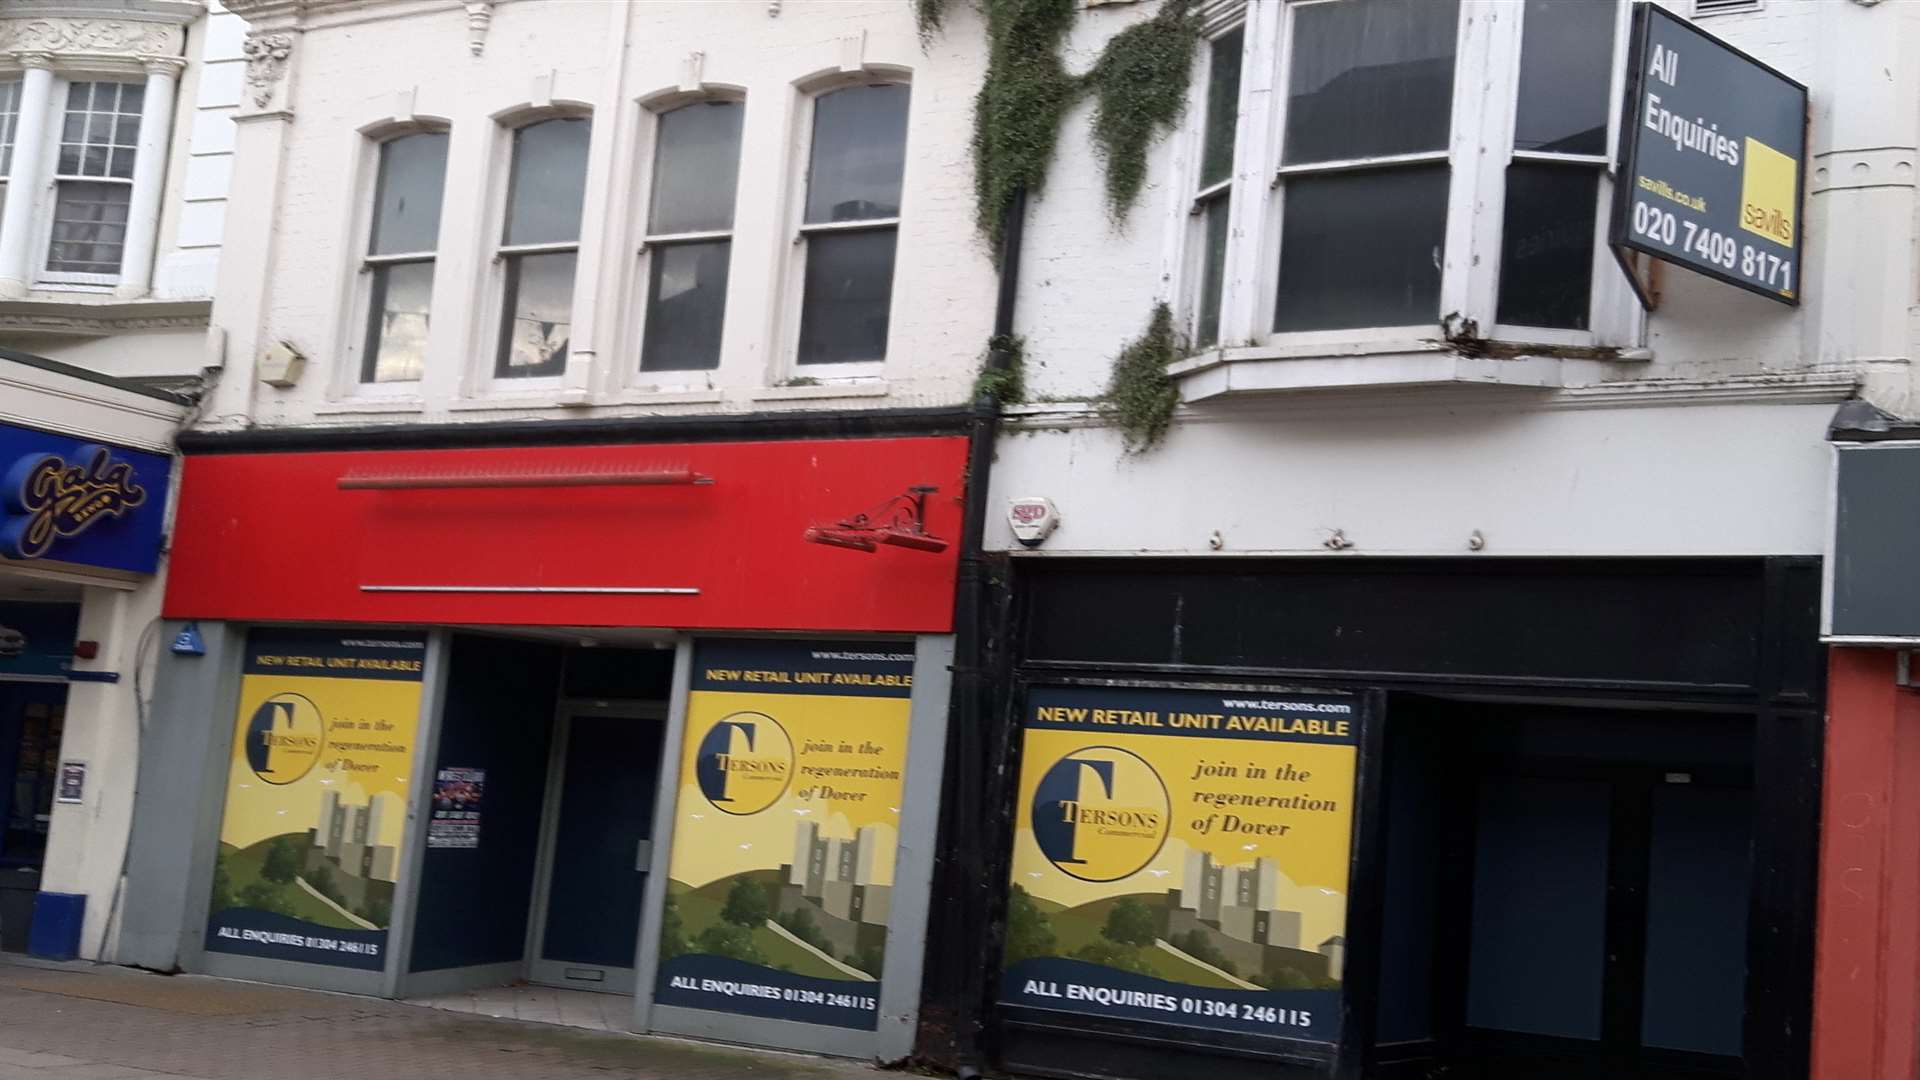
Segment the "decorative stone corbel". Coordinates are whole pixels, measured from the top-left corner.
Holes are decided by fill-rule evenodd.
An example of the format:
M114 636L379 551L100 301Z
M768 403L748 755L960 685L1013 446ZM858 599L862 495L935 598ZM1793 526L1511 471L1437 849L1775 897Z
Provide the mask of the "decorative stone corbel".
M256 32L248 36L243 47L246 63L246 79L249 101L256 110L270 111L277 102L284 107L286 76L295 42L294 34L282 32Z
M469 47L472 54L477 57L483 54L493 14L494 0L468 0L464 5L467 17Z

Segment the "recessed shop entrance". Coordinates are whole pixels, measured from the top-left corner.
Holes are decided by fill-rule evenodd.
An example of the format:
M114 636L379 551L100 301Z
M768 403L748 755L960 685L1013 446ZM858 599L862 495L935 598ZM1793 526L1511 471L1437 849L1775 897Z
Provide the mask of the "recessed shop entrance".
M79 612L78 603L41 602L38 597L79 590L0 582L0 951L26 952L35 898L40 885L57 785L68 690L67 681ZM33 600L8 600L8 594L32 595Z
M524 982L608 993L632 994L674 655L672 648L562 645L547 640L455 633L448 647L445 699L433 752L433 809L426 825L404 996L417 997Z
M1384 949L1382 1043L1427 1028L1432 1057L1451 1066L1447 1076L1510 1080L1545 1076L1645 1080L1746 1075L1742 1063L1753 874L1753 720L1743 716L1396 699L1388 742L1389 881L1384 918L1406 947Z

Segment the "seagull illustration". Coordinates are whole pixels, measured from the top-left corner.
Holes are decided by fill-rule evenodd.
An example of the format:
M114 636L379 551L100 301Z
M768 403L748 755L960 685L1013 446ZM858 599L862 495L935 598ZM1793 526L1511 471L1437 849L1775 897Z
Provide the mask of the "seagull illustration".
M1254 851L1259 845L1256 843L1249 843L1242 846L1242 851Z
M813 812L811 808L797 808L792 811L797 815L804 816L812 813Z
M1163 877L1168 876L1171 872L1170 870L1160 869L1156 869L1147 871L1152 875L1156 877Z
M750 843L742 843L738 845L740 850L747 850L751 849L753 845Z
M890 812L897 814L900 813L900 808L896 807L889 807Z
M1034 878L1038 878L1044 875L1040 872L1034 871L1036 872L1028 872L1028 876Z
M705 815L698 813L690 813L689 816L692 820L703 820Z

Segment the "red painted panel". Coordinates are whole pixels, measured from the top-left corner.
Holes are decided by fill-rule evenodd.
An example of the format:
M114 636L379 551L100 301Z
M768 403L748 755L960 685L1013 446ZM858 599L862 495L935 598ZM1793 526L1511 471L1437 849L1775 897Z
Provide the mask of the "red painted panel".
M1882 649L1835 648L1830 651L1829 706L1824 796L1811 1076L1816 1080L1914 1080L1917 1026L1920 1022L1920 753L1920 693L1895 687L1895 653Z
M185 459L165 606L169 618L358 622L944 632L950 629L966 449L964 438L929 437L775 442L201 455ZM869 508L917 483L940 487L927 503L927 531L952 542L941 554L885 547L871 554L804 543L803 530ZM342 475L608 471L683 467L714 478L711 485L606 486L340 490ZM368 585L696 588L694 596L369 592Z

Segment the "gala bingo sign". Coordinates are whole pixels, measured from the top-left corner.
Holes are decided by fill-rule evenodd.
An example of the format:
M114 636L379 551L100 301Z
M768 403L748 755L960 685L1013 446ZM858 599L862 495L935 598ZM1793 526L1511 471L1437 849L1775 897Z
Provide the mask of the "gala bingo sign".
M1000 1001L1007 1005L1251 1035L1329 1042L1338 1040L1361 710L1359 697L1315 692L1057 686L1031 688L1027 699Z
M1656 6L1642 2L1635 9L1611 237L1615 249L1638 251L1789 305L1799 303L1802 237L1799 221L1806 147L1807 88Z

